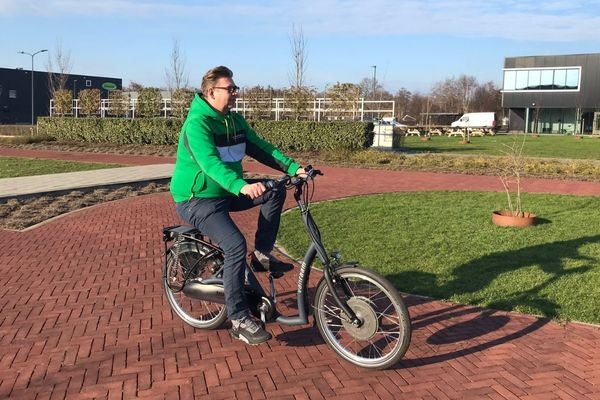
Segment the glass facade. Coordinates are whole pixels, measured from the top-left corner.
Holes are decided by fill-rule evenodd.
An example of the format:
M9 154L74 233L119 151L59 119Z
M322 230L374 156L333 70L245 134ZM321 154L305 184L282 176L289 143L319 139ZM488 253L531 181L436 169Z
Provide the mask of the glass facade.
M562 67L560 68L539 68L517 69L504 69L504 76L503 91L579 91L580 87L581 67Z
M577 125L576 111L573 109L531 109L529 119L529 132L538 133L572 134L576 133Z

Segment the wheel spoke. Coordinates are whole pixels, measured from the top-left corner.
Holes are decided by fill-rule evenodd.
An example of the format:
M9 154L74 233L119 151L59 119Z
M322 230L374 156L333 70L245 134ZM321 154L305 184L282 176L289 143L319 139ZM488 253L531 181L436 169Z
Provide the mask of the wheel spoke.
M222 265L219 254L213 252L211 256L206 256L210 250L197 243L183 242L175 245L168 255L165 275L165 292L170 305L177 315L188 324L198 328L214 328L220 325L226 318L225 305L203 300L190 298L186 296L182 289L188 283L189 279L205 279L213 276L213 271L217 265Z

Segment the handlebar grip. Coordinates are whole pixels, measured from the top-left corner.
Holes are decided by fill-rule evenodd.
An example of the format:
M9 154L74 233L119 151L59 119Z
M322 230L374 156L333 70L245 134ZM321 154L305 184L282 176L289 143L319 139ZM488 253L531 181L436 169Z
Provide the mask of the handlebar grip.
M263 185L264 185L267 191L283 187L289 182L290 182L291 177L287 175L282 178L278 179L268 179L263 181Z
M271 190L276 187L276 181L271 179L267 180L266 179L263 183L267 191Z

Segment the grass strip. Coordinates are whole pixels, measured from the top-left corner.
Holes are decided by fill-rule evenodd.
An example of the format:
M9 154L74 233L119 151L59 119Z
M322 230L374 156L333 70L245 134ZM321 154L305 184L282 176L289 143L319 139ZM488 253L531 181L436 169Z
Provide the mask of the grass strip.
M18 177L49 174L92 170L101 169L122 167L122 165L116 164L92 163L86 163L69 161L22 158L14 157L0 157L0 178Z

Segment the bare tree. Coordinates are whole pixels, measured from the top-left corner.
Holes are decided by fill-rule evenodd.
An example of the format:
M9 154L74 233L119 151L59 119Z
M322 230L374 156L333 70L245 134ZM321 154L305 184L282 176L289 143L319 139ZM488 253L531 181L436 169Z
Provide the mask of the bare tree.
M477 86L474 91L473 94L471 111L492 111L500 113L502 111L501 102L501 93L499 88L491 81Z
M189 85L189 77L186 71L186 67L185 54L181 48L178 40L174 40L172 49L170 55L168 67L165 70L165 76L167 87L170 91L185 88Z
M461 102L462 108L462 112L465 113L470 111L474 92L477 86L476 78L471 76L461 75L457 80L457 91Z
M373 88L374 78L363 78L358 84L360 91L360 96L366 99L369 98L374 101L377 98L382 98L382 92L386 92L383 87L379 81L375 81L375 92L373 92Z
M298 31L294 25L292 28L292 36L290 39L292 47L292 54L293 68L289 77L291 87L295 89L301 88L305 86L305 75L308 57L308 56L302 28L301 26Z
M70 57L70 51L63 51L61 40L57 42L56 48L53 53L54 57L48 57L47 68L49 75L49 83L50 97L54 98L55 93L59 90L66 89L66 82L68 81L72 67Z
M291 88L286 92L292 112L291 118L298 120L306 117L314 91L305 85L305 75L308 56L302 28L297 29L293 25L291 39L293 68L289 77Z
M477 86L477 82L475 78L471 76L462 75L457 78L449 78L442 82L438 82L433 86L431 96L434 99L433 106L447 112L465 113L470 111L474 93Z
M138 92L142 90L144 87L145 86L135 81L131 81L129 85L129 86L124 88L125 91L134 91Z
M411 92L404 88L399 89L394 96L395 106L395 113L396 113L395 117L400 121L405 115L409 114L410 106L411 101L413 96Z

